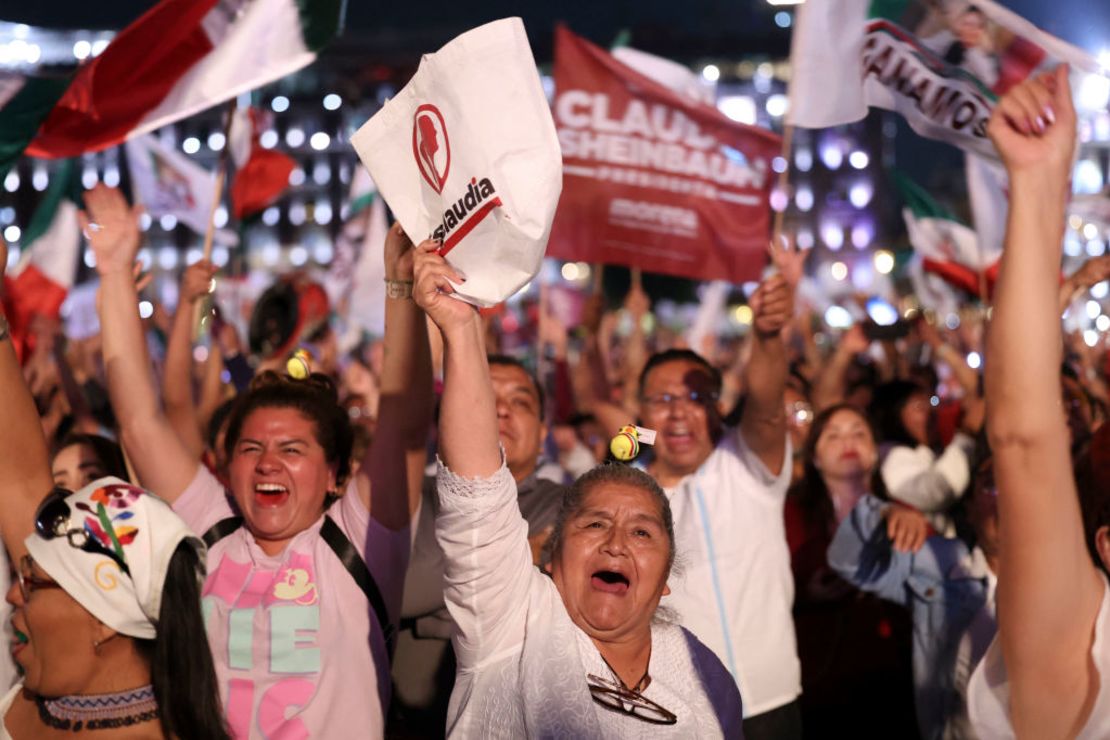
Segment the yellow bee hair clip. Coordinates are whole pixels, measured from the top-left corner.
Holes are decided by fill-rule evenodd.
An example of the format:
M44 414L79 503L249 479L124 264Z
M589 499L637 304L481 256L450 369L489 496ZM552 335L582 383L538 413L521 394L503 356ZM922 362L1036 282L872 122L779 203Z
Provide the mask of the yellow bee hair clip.
M626 425L611 439L609 449L615 459L624 462L631 461L640 454L640 444L654 445L657 431L632 425Z

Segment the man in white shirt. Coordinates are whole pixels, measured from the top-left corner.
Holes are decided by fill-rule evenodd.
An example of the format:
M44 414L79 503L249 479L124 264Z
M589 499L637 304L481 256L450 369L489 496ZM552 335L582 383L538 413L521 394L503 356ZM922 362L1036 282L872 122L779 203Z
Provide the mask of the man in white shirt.
M792 618L793 586L782 512L791 471L783 397L788 367L781 332L793 313L792 288L780 274L766 278L753 296L752 352L745 379L746 395L738 427L725 428L717 404L722 374L694 352L675 349L650 357L641 376L640 417L643 425L658 432L648 469L670 496L683 575L671 581L671 595L662 602L679 613L681 623L712 649L736 679L743 698L746 738L801 738L801 723L797 700L802 686Z

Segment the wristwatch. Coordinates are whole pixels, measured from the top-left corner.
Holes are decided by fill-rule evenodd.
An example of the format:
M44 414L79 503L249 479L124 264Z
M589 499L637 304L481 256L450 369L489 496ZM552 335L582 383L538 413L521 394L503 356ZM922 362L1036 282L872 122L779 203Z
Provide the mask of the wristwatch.
M413 284L413 280L395 280L385 279L387 297L393 299L406 299L412 297Z

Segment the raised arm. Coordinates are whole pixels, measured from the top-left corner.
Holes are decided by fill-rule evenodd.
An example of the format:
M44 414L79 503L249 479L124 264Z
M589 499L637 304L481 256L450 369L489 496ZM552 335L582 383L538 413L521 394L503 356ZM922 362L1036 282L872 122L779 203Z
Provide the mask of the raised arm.
M386 298L384 349L377 432L369 449L358 479L358 488L374 519L389 529L398 530L408 526L419 504L425 457L425 443L431 422L434 401L430 349L424 314L412 299L405 298ZM397 222L389 231L385 244L386 278L395 281L413 281L413 246Z
M86 211L80 214L82 228L88 236L96 258L96 268L101 280L98 298L104 362L107 374L109 396L120 427L121 440L142 485L172 503L185 489L196 474L197 462L182 444L159 406L144 334L138 311L138 300L132 269L140 241L137 210L130 208L118 190L99 185L85 194Z
M197 317L197 305L207 294L216 269L211 262L201 260L186 268L182 278L177 309L174 315L168 341L163 374L162 393L166 418L184 447L194 459L199 461L203 453L205 444L193 389L193 331Z
M740 431L746 444L759 458L772 474L777 475L784 465L787 429L784 402L784 393L788 366L785 345L781 336L783 328L792 317L793 307L792 288L782 274L776 274L764 280L750 299L754 314L750 359L746 371L746 386L748 390L740 423Z
M1018 86L999 102L987 129L1010 175L1010 211L986 354L987 424L999 494L1001 558L998 593L1000 639L1010 680L1011 718L1018 737L1055 738L1075 735L1086 720L1099 679L1087 662L1103 587L1087 552L1069 455L1067 426L1061 403L1060 376L1062 341L1058 303L1058 283L1065 212L1077 128L1065 66L1047 77Z
M810 395L815 414L844 401L847 395L847 373L856 356L867 351L870 345L861 324L854 324L841 335L832 354L819 370Z
M3 506L0 506L0 531L12 562L16 562L26 551L23 541L33 530L33 518L38 505L53 486L49 464L48 451L34 402L26 385L8 330L7 321L0 312L0 406L3 410L4 421L0 426L0 477L4 482ZM3 280L7 259L7 244L0 238L0 285Z
M449 469L462 478L489 478L502 467L495 400L482 338L482 325L477 311L471 306L449 296L453 291L450 282L461 283L462 279L436 252L436 243L426 242L417 248L414 293L415 303L422 308L439 328L444 341L444 389L440 407L439 438L440 458Z

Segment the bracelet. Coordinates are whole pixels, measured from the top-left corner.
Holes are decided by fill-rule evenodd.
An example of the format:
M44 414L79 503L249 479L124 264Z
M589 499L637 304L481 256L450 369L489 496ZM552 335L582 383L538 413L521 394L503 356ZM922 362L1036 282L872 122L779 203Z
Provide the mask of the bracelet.
M10 325L5 315L0 311L0 342L4 341L10 338Z
M393 280L385 279L387 297L393 299L407 299L412 297L414 280Z

